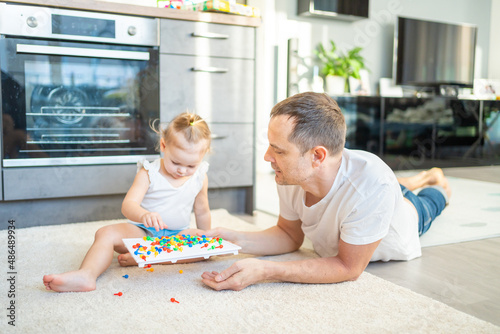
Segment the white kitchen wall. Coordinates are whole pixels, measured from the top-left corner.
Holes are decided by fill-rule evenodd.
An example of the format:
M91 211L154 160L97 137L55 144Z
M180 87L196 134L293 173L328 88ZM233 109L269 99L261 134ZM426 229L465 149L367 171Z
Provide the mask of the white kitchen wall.
M488 79L500 79L500 0L492 0L491 16L490 39L490 46L488 72Z
M297 38L299 42L298 53L307 63L313 60L313 50L319 42L327 43L333 39L341 49L360 46L364 48L362 53L370 70L371 91L376 92L378 80L382 77L392 77L393 32L395 19L398 15L403 16L454 23L466 23L478 25L478 36L475 77L486 78L490 75L498 75L498 56L494 57L490 56L490 44L497 43L491 50L495 50L496 55L500 54L498 39L498 34L492 33L490 42L490 22L495 22L496 28L500 22L499 0L370 0L370 18L352 22L329 19L296 16L297 0L247 0L248 5L259 7L262 13L262 23L257 34L257 141L257 172L270 171L270 166L263 159L267 146L267 126L272 105L286 97L287 75L287 44L289 38ZM488 66L496 68L495 72L488 73ZM492 13L492 1L494 6L495 13ZM500 28L491 31L499 32ZM489 57L494 64L488 62Z

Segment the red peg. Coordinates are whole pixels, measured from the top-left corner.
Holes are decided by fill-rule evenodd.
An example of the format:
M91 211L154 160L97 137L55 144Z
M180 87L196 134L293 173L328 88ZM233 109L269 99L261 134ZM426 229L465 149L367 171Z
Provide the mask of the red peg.
M172 297L170 300L172 303L176 302L174 303L179 303L179 301L175 300L176 299Z
M119 293L115 293L114 295L121 296L123 295L122 292L117 292Z

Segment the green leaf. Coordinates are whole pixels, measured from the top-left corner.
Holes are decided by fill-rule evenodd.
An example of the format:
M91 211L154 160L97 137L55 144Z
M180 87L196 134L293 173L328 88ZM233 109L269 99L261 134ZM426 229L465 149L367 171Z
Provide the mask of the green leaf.
M359 71L366 68L364 59L360 54L362 47L355 47L345 53L339 51L333 39L330 42L330 50L325 49L322 43L319 43L314 52L323 65L321 72L324 76L331 75L336 75L344 77L347 79L350 75L359 80Z

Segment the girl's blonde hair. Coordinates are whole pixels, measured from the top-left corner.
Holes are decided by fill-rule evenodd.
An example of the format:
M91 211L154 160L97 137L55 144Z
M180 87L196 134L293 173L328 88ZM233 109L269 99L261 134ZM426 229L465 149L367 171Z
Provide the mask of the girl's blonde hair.
M167 145L170 141L171 142L173 134L178 133L183 133L185 138L189 143L193 143L195 144L203 140L207 140L207 151L210 147L211 141L211 132L206 122L198 115L187 112L185 112L178 115L170 122L166 128L154 131L159 133Z

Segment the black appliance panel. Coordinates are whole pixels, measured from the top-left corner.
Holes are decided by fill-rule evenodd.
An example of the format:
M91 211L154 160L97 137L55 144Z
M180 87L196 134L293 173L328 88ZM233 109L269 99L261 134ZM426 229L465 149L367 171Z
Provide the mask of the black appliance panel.
M126 157L155 154L154 148L157 135L148 127L152 121L159 118L158 47L139 47L76 42L52 41L5 37L0 38L0 55L3 131L3 167L15 166L94 163L107 162L98 157L121 157L124 162L131 162ZM79 158L76 160L68 160L63 158Z

